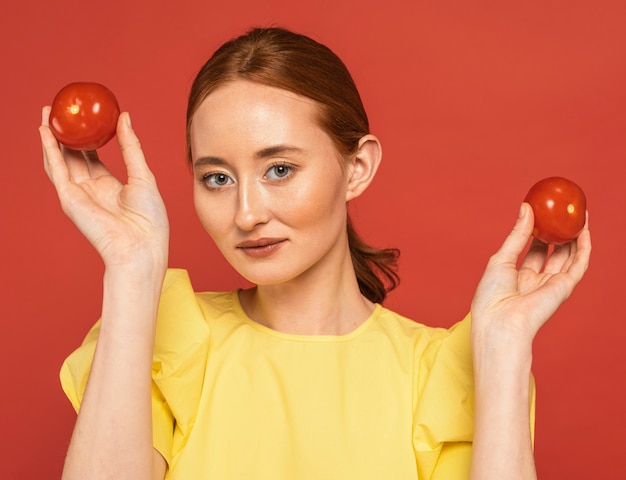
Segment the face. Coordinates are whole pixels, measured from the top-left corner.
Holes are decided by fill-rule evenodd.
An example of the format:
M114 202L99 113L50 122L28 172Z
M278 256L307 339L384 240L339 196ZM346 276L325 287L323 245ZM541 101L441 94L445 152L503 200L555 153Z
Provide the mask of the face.
M287 91L247 81L236 81L220 87L205 99L193 117L190 131L194 181L194 202L199 219L224 256L239 273L255 284L264 285L284 283L323 268L331 268L347 251L346 226L349 168L342 168L342 161L331 139L318 125L315 119L316 109L313 101Z

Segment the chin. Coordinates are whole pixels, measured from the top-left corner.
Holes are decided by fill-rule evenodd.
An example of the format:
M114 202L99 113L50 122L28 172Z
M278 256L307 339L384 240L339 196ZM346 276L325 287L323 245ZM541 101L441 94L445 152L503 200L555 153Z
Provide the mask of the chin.
M288 282L295 277L274 276L266 275L244 275L239 273L249 282L257 286L270 286L284 284Z
M306 270L295 269L273 268L266 266L267 267L247 268L237 268L235 267L239 274L249 282L259 286L268 286L284 284L289 282L301 276Z
M250 259L238 257L227 259L233 268L244 278L249 282L259 286L270 286L290 283L296 281L304 281L322 275L325 279L328 272L328 259L324 254L316 251L311 251L300 254L292 254L288 256L275 256L263 259Z

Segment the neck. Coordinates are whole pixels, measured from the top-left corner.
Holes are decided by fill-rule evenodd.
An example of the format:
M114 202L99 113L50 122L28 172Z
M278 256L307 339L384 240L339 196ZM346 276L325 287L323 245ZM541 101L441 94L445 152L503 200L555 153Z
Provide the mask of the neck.
M322 262L296 278L284 283L273 285L260 285L240 293L241 304L251 319L274 330L286 333L304 335L344 335L356 329L370 316L375 306L361 294L358 285L348 248L339 257L336 261Z

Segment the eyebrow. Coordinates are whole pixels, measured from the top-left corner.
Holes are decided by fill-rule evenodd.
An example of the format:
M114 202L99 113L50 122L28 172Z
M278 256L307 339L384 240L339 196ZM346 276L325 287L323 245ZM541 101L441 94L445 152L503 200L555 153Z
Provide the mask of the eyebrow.
M281 144L261 149L254 154L254 158L257 160L261 160L279 155L288 154L298 154L303 152L304 150L298 147L287 145L283 145ZM194 161L193 166L195 167L207 165L225 165L228 163L224 158L213 156L205 156L199 158Z
M207 165L222 165L226 164L226 161L221 158L217 157L209 156L205 156L207 157L201 157L195 160L193 163L194 168L197 167Z
M255 154L255 158L258 160L264 159L278 155L285 154L301 153L304 151L302 149L294 146L288 145L277 145L265 148L259 151Z

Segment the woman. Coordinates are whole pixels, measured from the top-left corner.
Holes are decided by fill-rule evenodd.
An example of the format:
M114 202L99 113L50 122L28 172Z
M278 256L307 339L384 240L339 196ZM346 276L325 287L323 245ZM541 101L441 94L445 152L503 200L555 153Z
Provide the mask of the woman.
M534 335L578 284L588 265L591 246L587 228L573 243L557 247L547 259L547 246L535 242L516 267L531 234L534 214L525 203L513 230L489 263L476 292L469 317L449 331L421 326L380 306L387 291L395 285L395 251L370 248L357 237L348 220L347 204L369 187L381 159L380 141L372 135L357 90L343 64L330 50L308 38L280 29L257 29L222 46L199 72L189 98L187 126L188 153L194 180L194 200L199 219L227 260L256 287L238 292L194 294L184 271L167 271L168 227L166 212L126 112L120 116L117 135L128 171L128 184L119 184L100 162L60 148L47 127L48 107L44 108L41 131L46 169L65 211L102 256L105 266L102 316L81 347L67 361L61 374L65 389L79 413L62 478L203 479L207 478L368 479L535 478L531 432L531 348Z

